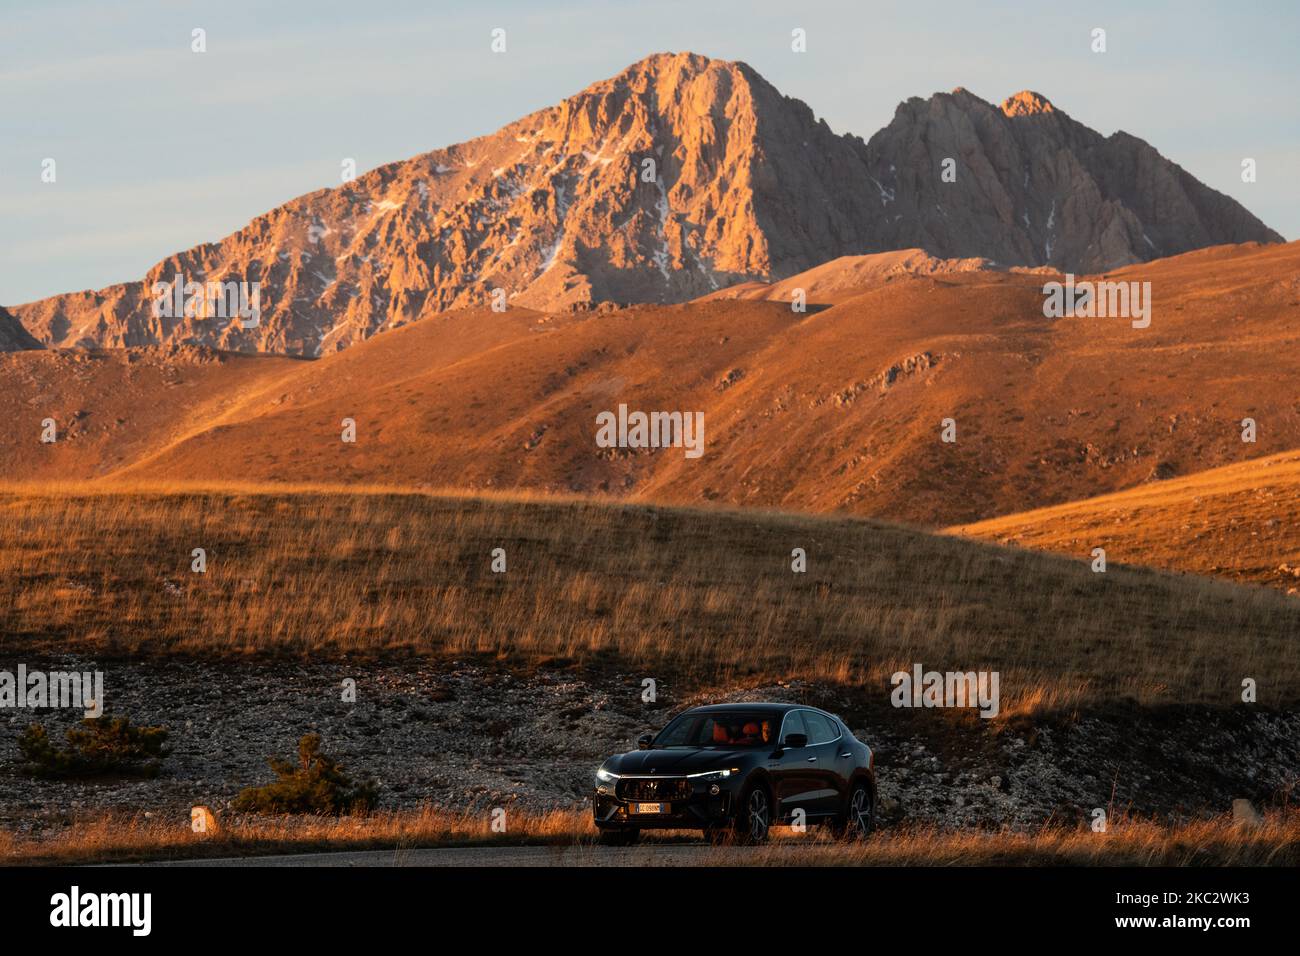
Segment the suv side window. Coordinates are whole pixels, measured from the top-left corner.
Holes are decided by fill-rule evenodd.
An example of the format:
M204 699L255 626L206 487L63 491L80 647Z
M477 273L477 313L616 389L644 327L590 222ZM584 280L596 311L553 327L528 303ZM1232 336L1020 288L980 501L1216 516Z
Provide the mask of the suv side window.
M801 714L808 729L809 744L814 745L827 743L833 741L840 735L832 722L822 715L811 711L802 711Z

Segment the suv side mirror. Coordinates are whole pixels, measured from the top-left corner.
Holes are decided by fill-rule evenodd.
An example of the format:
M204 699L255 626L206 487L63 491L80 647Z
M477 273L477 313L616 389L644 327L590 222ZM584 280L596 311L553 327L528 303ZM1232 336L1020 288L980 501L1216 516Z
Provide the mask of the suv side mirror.
M807 735L798 733L791 733L786 736L783 746L786 748L793 749L801 748L807 745Z
M638 749L650 749L654 738L654 735L650 733L644 733L637 738L637 743Z

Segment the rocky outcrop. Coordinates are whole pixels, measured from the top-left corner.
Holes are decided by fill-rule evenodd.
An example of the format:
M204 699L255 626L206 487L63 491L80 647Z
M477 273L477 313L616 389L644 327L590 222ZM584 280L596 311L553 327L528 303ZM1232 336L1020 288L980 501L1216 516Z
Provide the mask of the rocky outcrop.
M41 348L41 343L28 333L20 321L6 310L0 307L0 352L18 351Z
M1217 244L1284 241L1234 200L1203 185L1142 140L1120 131L1107 138L1070 118L1037 93L1024 90L995 107L962 88L924 100L915 97L900 105L891 124L873 136L867 147L869 174L878 185L885 216L875 241L890 249L917 246L947 257L983 256L1001 265L1049 266L1078 273L1094 273ZM947 159L953 160L951 182L940 175Z
M604 302L679 302L744 282L774 282L842 256L918 247L940 257L985 257L1002 266L1053 266L1085 273L1217 243L1280 239L1235 202L1201 185L1140 140L1119 132L1107 139L1071 120L1036 94L1020 93L998 108L964 91L907 101L872 141L834 134L803 102L785 97L747 65L684 53L654 55L552 107L532 114L491 135L382 167L336 188L308 194L259 217L228 238L181 252L156 265L142 281L55 297L14 309L29 331L47 346L126 347L177 342L238 350L320 355L435 311L500 302L556 311ZM256 283L261 311L256 323L213 307L194 315L158 313L154 289L179 277L184 282ZM945 158L954 159L955 182L940 176Z

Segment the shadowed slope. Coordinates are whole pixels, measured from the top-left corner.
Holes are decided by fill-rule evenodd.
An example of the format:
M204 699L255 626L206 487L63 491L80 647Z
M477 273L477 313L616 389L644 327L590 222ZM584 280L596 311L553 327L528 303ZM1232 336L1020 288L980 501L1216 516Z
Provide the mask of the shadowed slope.
M1293 594L1300 593L1300 452L1293 451L1100 497L947 529L947 533L1087 558L1094 547L1105 547L1108 560L1224 577L1243 582L1266 584Z

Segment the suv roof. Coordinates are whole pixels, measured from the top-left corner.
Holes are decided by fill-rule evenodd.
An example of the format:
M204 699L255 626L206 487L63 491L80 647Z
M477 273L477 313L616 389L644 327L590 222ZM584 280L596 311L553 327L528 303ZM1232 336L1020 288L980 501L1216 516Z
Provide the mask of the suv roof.
M817 708L801 704L770 702L740 702L703 705L688 709L688 713L703 712L751 712L758 711L762 712L783 713L796 709L807 709L822 712Z

